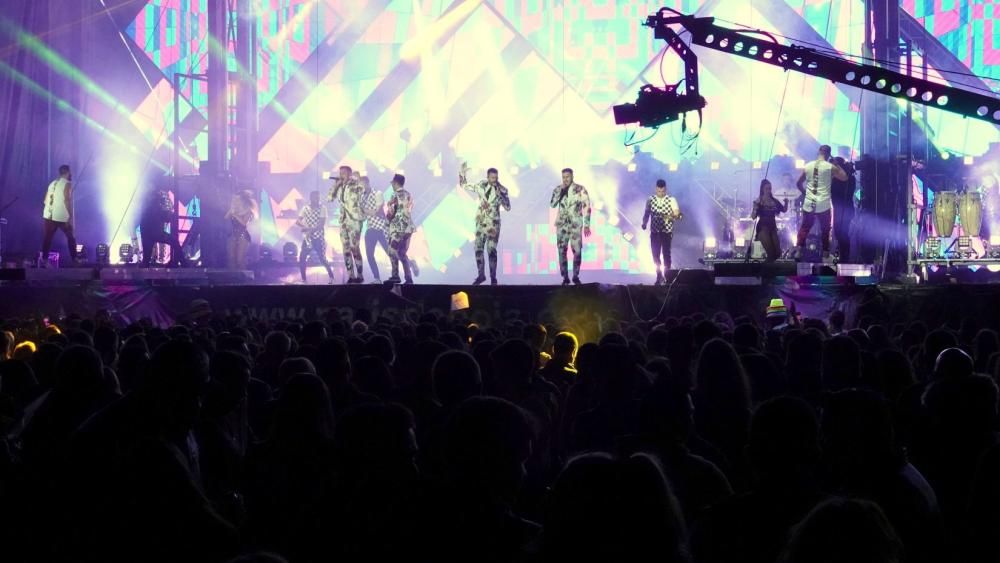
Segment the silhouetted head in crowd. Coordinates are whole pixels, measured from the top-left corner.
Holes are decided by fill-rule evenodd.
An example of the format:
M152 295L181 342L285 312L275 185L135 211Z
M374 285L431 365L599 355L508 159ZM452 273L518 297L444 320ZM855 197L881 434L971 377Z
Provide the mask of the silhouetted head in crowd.
M694 407L687 378L673 374L664 360L656 360L664 365L651 364L649 368L657 373L657 377L651 389L642 400L640 408L640 418L643 431L674 443L686 444L694 428Z
M560 474L551 490L545 517L542 551L543 561L660 561L673 563L689 561L685 526L675 498L656 459L646 454L636 454L621 460L604 453L590 453L571 459Z
M880 352L877 357L879 378L878 389L891 401L895 401L908 388L917 383L910 358L900 350L888 349Z
M973 374L974 370L974 360L963 350L957 347L943 350L937 357L934 368L934 378L937 379L948 377L965 377Z
M444 455L451 480L459 488L496 502L513 503L526 474L525 463L530 455L534 433L528 417L521 408L505 400L492 397L474 397L464 401L457 407L446 428Z
M827 397L822 413L823 452L828 461L828 465L838 483L847 485L854 490L862 486L866 491L879 479L898 470L904 459L901 449L897 447L889 405L881 395L870 391L852 389L838 392Z
M103 362L105 366L111 367L116 365L118 358L120 343L118 332L106 325L95 328L93 339L95 348L101 356Z
M753 413L750 426L749 443L747 449L752 468L759 483L768 487L807 483L813 478L820 457L819 438L819 427L814 410L803 400L791 397L779 397L760 404Z
M475 359L468 353L452 350L439 355L432 366L434 393L440 403L446 407L452 407L464 400L481 394L483 383L479 366Z
M418 341L438 340L440 332L438 326L431 322L422 322L416 326L416 336Z
M532 349L525 341L518 339L509 339L493 350L490 357L494 368L495 374L502 396L507 396L506 393L515 393L529 385L534 372L535 360L535 355Z
M229 413L247 398L247 388L251 374L251 364L245 357L233 352L218 352L210 359L210 381L209 388L205 401L205 410L217 415Z
M329 394L323 381L313 374L299 374L291 377L283 388L275 409L269 441L280 447L294 447L299 444L310 444L331 440L333 436L334 420Z
M265 352L275 359L282 359L288 356L292 348L292 341L287 332L275 330L269 333L266 337L264 343Z
M942 432L951 434L951 438L957 440L977 440L986 433L992 433L996 424L998 394L997 385L989 376L971 375L965 377L948 377L937 379L927 387L923 399L931 424Z
M346 344L342 340L335 338L328 338L320 345L317 356L317 373L332 393L336 393L336 389L342 388L350 382L351 370L351 363Z
M347 485L363 480L401 486L415 478L418 472L415 462L417 443L412 414L405 407L395 404L372 403L358 406L348 410L338 421L334 436L334 443L338 468Z
M733 344L737 349L746 350L761 350L761 336L756 327L750 324L742 324L735 327L733 334Z
M975 371L978 373L990 373L988 362L990 357L995 353L1000 352L1000 338L996 331L985 329L978 332L973 342L973 346L975 365Z
M567 364L571 364L575 362L578 349L578 341L575 335L569 332L559 332L553 340L553 360L559 361Z
M179 440L184 438L197 420L200 413L201 404L209 377L209 358L197 345L186 341L174 340L166 343L156 349L151 359L149 374L141 383L140 396L150 403L151 410L146 414L154 419L163 433L172 439Z
M844 331L844 327L846 320L846 316L844 312L840 310L835 310L830 314L829 321L829 329L832 334L835 335L839 334Z
M304 325L300 341L300 344L314 346L318 347L327 337L327 329L325 323L318 321L312 321Z
M11 359L15 344L15 338L13 333L9 331L0 331L0 361Z
M358 360L354 367L354 381L359 390L365 393L369 393L385 400L390 399L395 391L395 382L388 367L382 359L372 356L364 356Z
M793 530L790 539L780 562L786 563L897 563L903 560L903 546L894 529L878 505L866 500L837 498L825 501L816 506Z
M66 349L59 357L55 366L56 377L54 391L77 400L94 400L104 389L105 379L103 362L98 354L93 348L80 345L73 345Z
M950 348L954 348L958 346L958 342L953 333L942 329L938 329L927 333L923 343L923 348L921 372L928 376L932 376L934 367L939 354L946 349Z
M705 343L699 356L696 373L695 394L702 398L697 404L720 409L738 408L750 409L750 392L748 379L739 358L731 345L718 337Z
M825 388L835 390L857 387L862 384L862 371L860 350L858 346L851 338L844 336L836 336L823 343L822 366L821 376Z
M534 350L543 350L547 339L547 330L544 325L538 324L526 324L522 333L524 338Z
M289 357L282 361L279 367L278 374L278 384L282 385L289 380L292 376L305 373L306 374L318 375L317 370L313 363L305 357Z

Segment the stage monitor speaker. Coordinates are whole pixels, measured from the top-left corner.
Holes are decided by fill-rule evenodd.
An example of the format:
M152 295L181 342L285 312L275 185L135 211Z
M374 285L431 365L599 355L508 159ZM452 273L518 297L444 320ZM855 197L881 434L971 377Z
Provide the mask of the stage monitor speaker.
M789 261L780 261L771 263L757 262L719 262L714 264L714 273L717 276L728 277L752 277L769 278L783 276L793 276L797 275L796 263Z
M6 268L4 269L0 269L0 281L24 281L26 278L26 270L23 268Z

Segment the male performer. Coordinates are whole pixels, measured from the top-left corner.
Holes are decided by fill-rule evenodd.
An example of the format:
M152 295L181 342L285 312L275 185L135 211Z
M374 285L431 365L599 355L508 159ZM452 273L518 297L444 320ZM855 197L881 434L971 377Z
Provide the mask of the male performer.
M171 248L171 265L181 265L181 251L175 233L168 233L166 229L173 216L173 205L166 191L162 189L154 189L150 194L140 217L140 228L142 239L142 267L148 268L154 256L157 243L168 244Z
M820 225L823 262L829 261L832 205L831 198L832 182L834 178L840 181L848 181L847 174L838 166L830 161L831 155L831 146L823 145L819 148L817 159L807 164L796 184L800 192L804 194L801 223L798 233L795 257L801 259L807 237L814 223L818 220Z
M329 201L340 201L340 230L345 266L349 276L348 283L355 284L363 282L362 261L360 246L360 237L364 219L364 214L361 206L364 188L360 181L352 177L352 170L350 166L343 165L339 170L340 175L328 196Z
M395 174L392 181L393 194L388 203L387 217L389 221L389 252L392 271L392 275L388 281L392 283L399 283L399 263L402 262L405 280L405 284L413 284L409 259L407 255L411 236L415 229L411 216L413 201L410 193L402 188L405 184L405 177L399 174Z
M371 188L368 176L363 176L361 180L365 190L362 207L367 219L367 224L364 238L368 263L376 282L381 282L380 274L375 257L376 246L380 245L387 254L389 253L387 235L389 223L384 211L384 201L382 192Z
M487 179L469 185L466 177L467 165L463 163L459 176L460 185L465 189L478 195L479 205L476 216L475 255L478 271L477 278L473 281L473 285L481 285L486 279L484 272L484 248L489 259L491 285L497 285L497 246L500 234L500 206L510 212L511 206L507 188L498 182L498 170L490 167L487 171Z
M70 257L75 263L77 254L73 226L73 192L70 166L62 165L59 169L60 177L49 184L44 203L43 214L44 232L42 248L42 254L37 265L42 268L47 266L49 253L55 231L61 229L65 233Z
M560 271L563 277L562 286L570 283L568 272L567 248L572 248L574 257L573 274L573 283L580 285L579 273L582 260L582 252L583 236L590 236L591 206L589 195L584 186L574 183L573 169L567 168L562 171L562 184L553 189L550 206L558 209L556 221L558 255L560 262Z
M850 258L850 226L854 218L854 195L856 187L856 183L852 164L847 162L841 157L833 158L833 163L844 171L847 176L846 180L835 179L832 183L831 198L834 210L833 225L833 234L837 241L837 253L839 262L844 263L848 262Z
M659 178L656 182L655 195L648 197L642 222L643 231L650 225L650 238L654 262L657 272L656 285L661 285L665 280L664 272L671 270L671 249L674 221L681 218L680 209L676 198L668 195L665 180ZM661 252L664 269L661 273Z
M320 262L325 268L331 284L334 280L334 275L330 264L326 256L326 248L324 232L327 219L326 209L320 202L320 193L312 190L309 203L303 207L295 224L302 230L303 239L299 257L299 265L302 282L306 282L306 264L309 253L315 252Z

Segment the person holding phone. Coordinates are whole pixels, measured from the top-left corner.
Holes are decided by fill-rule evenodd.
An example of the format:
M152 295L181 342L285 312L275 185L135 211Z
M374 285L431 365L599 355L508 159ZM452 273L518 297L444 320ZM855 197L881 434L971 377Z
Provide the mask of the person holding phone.
M57 230L62 230L66 237L70 258L75 262L77 257L76 244L73 226L73 191L72 178L70 166L64 164L59 167L59 177L50 183L43 204L43 220L44 232L41 253L38 263L38 267L43 268L47 267L48 259L54 235Z

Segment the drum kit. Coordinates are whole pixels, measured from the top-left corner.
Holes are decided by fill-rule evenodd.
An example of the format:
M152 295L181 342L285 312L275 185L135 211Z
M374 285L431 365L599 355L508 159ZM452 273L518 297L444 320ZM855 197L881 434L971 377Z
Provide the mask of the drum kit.
M928 255L932 256L953 254L960 258L971 258L974 254L972 239L980 236L983 218L983 194L967 189L962 192L951 190L937 192L934 196L932 217L935 237L929 237L926 246ZM952 238L956 230L959 226L959 235L950 246L940 253L941 238ZM952 250L957 244L957 251Z

